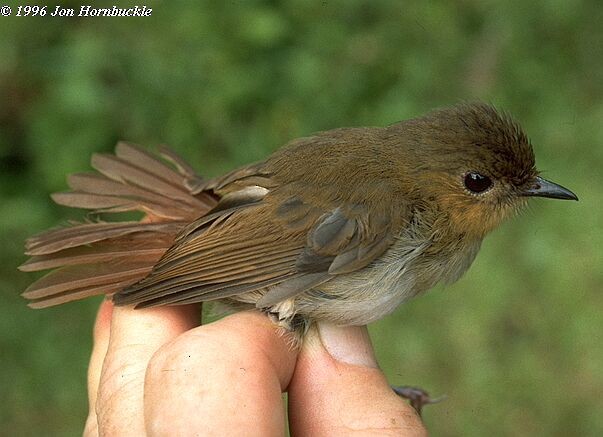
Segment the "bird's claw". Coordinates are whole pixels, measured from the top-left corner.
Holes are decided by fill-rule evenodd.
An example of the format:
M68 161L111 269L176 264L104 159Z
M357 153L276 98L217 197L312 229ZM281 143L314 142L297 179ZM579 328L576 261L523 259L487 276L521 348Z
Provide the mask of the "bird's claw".
M417 412L421 416L423 406L438 403L446 399L446 395L441 396L437 398L432 399L426 391L422 389L414 387L404 386L392 386L392 388L396 394L405 399L409 400L410 404Z

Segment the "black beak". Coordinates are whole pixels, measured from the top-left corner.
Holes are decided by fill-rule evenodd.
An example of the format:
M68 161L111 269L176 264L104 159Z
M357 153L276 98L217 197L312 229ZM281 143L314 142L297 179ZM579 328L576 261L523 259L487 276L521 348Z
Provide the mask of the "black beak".
M523 191L521 194L525 196L542 197L567 200L578 200L578 197L571 191L559 185L544 179L540 177L536 177L531 187Z

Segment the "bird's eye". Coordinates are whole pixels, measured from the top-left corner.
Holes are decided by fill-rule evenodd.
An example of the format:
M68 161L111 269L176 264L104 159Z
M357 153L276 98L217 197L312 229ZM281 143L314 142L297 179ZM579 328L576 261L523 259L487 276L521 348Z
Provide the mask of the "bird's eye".
M492 180L488 177L480 174L476 172L470 172L465 175L464 180L464 184L467 189L471 192L477 194L482 193L488 190L492 185Z

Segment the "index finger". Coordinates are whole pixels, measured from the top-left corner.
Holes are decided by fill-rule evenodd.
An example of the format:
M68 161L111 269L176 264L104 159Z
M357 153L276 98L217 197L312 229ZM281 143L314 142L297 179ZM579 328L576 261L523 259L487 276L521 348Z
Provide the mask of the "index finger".
M151 435L188 435L196 432L205 435L283 436L285 429L285 415L282 399L282 393L288 385L295 366L297 350L293 348L283 332L264 314L257 311L246 311L231 315L213 323L195 328L181 335L160 349L153 357L147 370L144 392L145 417L147 433Z
M143 390L145 374L148 363L155 352L165 343L189 329L200 324L200 305L138 309L131 307L113 307L110 303L104 302L95 329L95 340L94 351L91 358L89 374L90 407L91 411L86 427L87 435L96 435L92 421L96 420L100 435L144 435L143 404ZM107 321L110 313L110 323Z

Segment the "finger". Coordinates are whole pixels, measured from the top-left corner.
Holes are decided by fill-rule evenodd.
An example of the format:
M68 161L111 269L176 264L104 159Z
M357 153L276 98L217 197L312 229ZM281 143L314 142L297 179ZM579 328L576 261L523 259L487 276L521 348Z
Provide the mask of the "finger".
M87 375L88 393L89 411L85 426L84 435L88 437L98 436L97 416L95 407L99 382L103 362L108 348L110 328L110 324L113 308L113 303L109 300L104 300L101 304L97 315L93 331L93 348Z
M200 305L190 305L186 306L162 307L136 310L131 307L115 307L113 311L108 348L101 372L96 408L100 435L126 435L139 436L144 435L143 400L144 379L147 366L152 356L162 345L188 330L198 325L200 320Z
M296 369L289 388L289 416L292 433L298 435L326 436L335 435L384 435L425 436L426 432L416 412L393 392L377 364L366 327L354 327L342 328L327 324L319 323L317 327L311 328L306 337L299 355Z
M287 387L294 369L297 353L283 333L264 315L254 310L235 314L208 325L202 326L187 332L162 348L153 358L148 368L145 386L145 417L148 435L177 435L188 434L211 435L282 436L285 432L285 415L282 399L282 391Z

